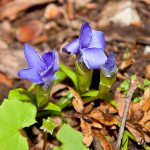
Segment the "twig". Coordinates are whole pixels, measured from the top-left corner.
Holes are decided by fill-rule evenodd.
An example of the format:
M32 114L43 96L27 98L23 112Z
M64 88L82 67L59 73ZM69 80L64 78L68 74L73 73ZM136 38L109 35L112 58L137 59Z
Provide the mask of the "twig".
M43 150L45 150L46 145L48 136L48 133L46 131L44 134L44 139Z
M116 150L120 150L120 147L123 134L124 130L127 117L131 101L132 97L133 94L135 90L138 85L138 81L136 80L131 80L130 85L129 92L128 90L126 104L124 110L121 123L121 126L119 130L119 133L116 146L115 149Z

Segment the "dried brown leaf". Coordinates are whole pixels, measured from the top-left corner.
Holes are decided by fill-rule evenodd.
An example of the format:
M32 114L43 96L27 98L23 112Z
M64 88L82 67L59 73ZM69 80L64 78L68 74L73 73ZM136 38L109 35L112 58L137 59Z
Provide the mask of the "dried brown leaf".
M126 126L128 129L132 134L135 138L137 142L137 144L141 145L144 144L146 143L144 142L150 142L150 137L145 133L143 131L141 126L134 124L130 123L132 122L128 122L127 121Z
M125 60L119 63L118 68L119 70L123 70L128 67L132 65L135 61L134 59L128 59L130 60Z
M117 109L108 102L106 101L102 101L104 102L101 102L100 106L100 110L104 113L113 113L111 114L116 113L117 113Z
M106 140L105 136L103 136L103 135L99 130L95 129L92 130L94 135L98 137L102 147L103 147L104 150L113 150L114 149L112 145Z
M34 39L39 36L43 29L43 25L38 21L37 20L33 20L33 21L28 22L19 27L17 31L16 32L16 37L20 42L24 43L32 41Z
M10 20L12 20L16 19L17 15L18 17L19 12L27 9L36 5L40 5L46 3L52 2L56 0L20 0L22 1L18 0L14 0L16 1L13 1L9 3L8 3L4 6L1 8L0 9L0 18L1 20L7 18Z
M51 4L47 5L47 6L44 13L44 17L47 19L55 19L59 17L60 16L60 12L58 7L56 7L58 6L54 4Z
M85 121L81 118L81 123L80 124L82 133L84 136L83 140L82 140L84 144L88 147L90 146L93 140L92 132L91 125L90 123L89 125L89 123Z
M74 95L74 99L73 99L72 103L75 109L78 113L82 113L84 109L84 107L83 102L78 92L77 92L71 87L67 86L72 94Z
M103 124L110 126L116 124L118 124L118 117L117 119L114 115L107 113L105 113L101 112L100 108L98 107L99 108L95 108L90 114L90 115L92 118L97 120Z

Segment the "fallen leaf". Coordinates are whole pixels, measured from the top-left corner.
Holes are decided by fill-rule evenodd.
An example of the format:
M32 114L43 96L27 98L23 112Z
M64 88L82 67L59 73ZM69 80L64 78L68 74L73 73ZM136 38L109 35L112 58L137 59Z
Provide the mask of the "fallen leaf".
M0 82L2 82L3 83L9 87L11 87L13 83L13 79L8 79L5 74L1 73L0 74Z
M29 22L28 22L19 27L16 32L16 37L20 42L25 43L30 42L40 35L42 31L43 27L43 25L41 24L42 23L36 20L34 20Z
M54 4L50 4L48 5L47 5L44 13L44 17L47 19L55 19L59 17L60 16L60 12L58 7L56 7L58 6Z
M100 131L96 129L93 129L92 131L94 135L98 137L101 145L102 146L104 150L113 150L113 146L109 143Z
M123 61L118 64L118 68L119 70L123 70L132 65L135 61L134 59L128 59L130 60L125 60Z
M106 101L104 101L100 103L100 110L104 113L113 113L111 114L117 113L117 109L108 102Z
M100 108L98 107L96 108L90 113L90 117L92 117L92 118L97 120L103 124L110 126L116 124L118 124L118 117L117 119L114 115L107 113L105 113L101 112Z
M19 70L21 70L23 68L27 68L27 65L23 51L24 50L20 50L8 49L10 50L0 51L0 71L4 73L8 76L12 78L19 78L17 74Z
M138 146L139 145L145 144L145 142L150 142L150 138L147 134L142 131L142 127L138 125L132 124L131 122L127 122L126 125L126 126L128 129L132 134L135 138L137 142Z
M75 109L78 113L82 113L84 109L84 107L83 102L79 94L80 93L78 93L72 88L68 86L67 86L72 94L73 94L75 98L73 99L72 103Z
M7 18L10 20L13 20L17 18L19 12L27 9L36 5L40 5L46 3L52 2L56 0L16 0L14 1L13 1L9 3L8 3L4 6L0 8L0 18L1 20Z
M84 144L88 147L90 146L93 140L92 132L91 125L90 123L89 125L89 123L85 121L81 118L80 121L81 119L80 127L81 125L81 130L84 137L82 140Z
M145 74L146 78L150 79L150 65L147 65L145 69L145 70L146 76Z

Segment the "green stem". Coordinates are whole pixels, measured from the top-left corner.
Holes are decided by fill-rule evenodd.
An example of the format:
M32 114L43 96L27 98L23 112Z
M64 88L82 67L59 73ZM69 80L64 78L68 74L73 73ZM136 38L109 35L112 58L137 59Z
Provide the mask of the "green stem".
M73 104L72 103L72 100L74 96L69 90L66 95L60 99L58 103L56 105L60 107L62 109L63 109L69 105Z
M34 82L28 89L29 93L30 92L34 89L36 84Z

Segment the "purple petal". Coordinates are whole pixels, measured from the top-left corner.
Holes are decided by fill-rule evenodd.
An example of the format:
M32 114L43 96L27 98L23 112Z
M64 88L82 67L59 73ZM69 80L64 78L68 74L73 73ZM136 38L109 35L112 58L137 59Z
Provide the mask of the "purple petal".
M92 37L92 31L90 26L88 22L87 22L83 24L82 25L80 32L79 42L80 44L80 48L88 48L89 45Z
M67 53L71 55L76 54L79 50L79 38L71 42L65 46L63 47L62 52L63 52Z
M41 73L42 80L46 83L46 84L51 85L54 83L55 79L55 75L53 71L53 66L50 67L45 71Z
M44 52L42 56L43 59L47 67L48 68L53 62L53 52L46 52L48 53Z
M53 71L54 73L59 70L59 63L57 55L55 52L55 48L53 51Z
M24 69L18 72L18 76L25 80L26 79L30 80L34 83L38 84L43 83L43 80L41 78L39 72L40 74L40 70L36 68L27 68L29 69Z
M89 69L100 69L100 66L105 63L105 62L107 59L107 58L104 52L101 48L86 48L88 49L84 49L80 50L82 51L82 54L83 60L86 65Z
M115 72L118 71L118 68L117 68L114 56L114 54L112 51L109 56L108 57L108 58L105 63L102 67L104 67L106 69L108 77L109 75L110 77L110 75L114 70Z
M46 65L45 64L37 52L37 51L27 44L24 44L24 53L27 61L30 68L35 68L33 67L38 68L39 68L39 69L44 71L46 69Z
M104 33L100 31L92 30L92 38L88 48L102 48L103 52L105 49L105 42Z

